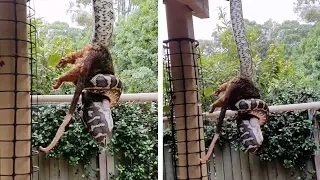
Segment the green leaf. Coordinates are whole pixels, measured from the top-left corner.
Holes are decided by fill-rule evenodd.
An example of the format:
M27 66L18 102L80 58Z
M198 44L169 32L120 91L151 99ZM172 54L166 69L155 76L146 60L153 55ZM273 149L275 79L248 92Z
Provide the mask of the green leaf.
M205 88L204 91L204 96L207 97L211 96L211 95L213 92L213 88L209 87L207 88Z
M48 59L48 64L53 67L55 67L57 63L61 57L59 54L53 53L55 54L51 54Z
M170 111L168 110L170 110L168 105L164 105L166 106L163 106L163 112L166 113Z

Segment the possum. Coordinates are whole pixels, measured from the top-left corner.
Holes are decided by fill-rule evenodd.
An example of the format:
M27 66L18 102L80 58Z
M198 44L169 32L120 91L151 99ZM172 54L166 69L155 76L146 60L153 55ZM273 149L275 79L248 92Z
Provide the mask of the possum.
M71 82L76 83L76 86L72 101L69 110L57 132L55 137L51 143L47 148L40 147L40 150L46 152L52 149L56 144L62 135L64 131L66 126L69 122L75 110L81 94L83 89L91 84L92 84L91 79L98 74L109 74L114 75L114 69L112 63L111 56L108 50L102 46L98 44L94 44L86 47L82 50L75 53L72 53L61 59L58 64L58 67L65 65L67 63L75 63L75 65L67 72L61 76L55 79L55 83L54 88L58 88L63 82Z

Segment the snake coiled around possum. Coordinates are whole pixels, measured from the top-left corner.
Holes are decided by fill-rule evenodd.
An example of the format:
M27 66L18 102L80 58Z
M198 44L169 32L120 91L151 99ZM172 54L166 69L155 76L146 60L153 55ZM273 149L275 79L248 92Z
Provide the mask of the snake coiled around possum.
M250 114L258 118L259 118L259 124L262 125L268 117L269 111L268 105L263 101L260 99L256 99L252 98L250 99L242 99L238 101L235 105L235 106L237 109L238 113L245 113Z
M244 146L246 150L246 151L255 152L262 143L263 141L263 136L261 132L260 126L264 124L265 120L268 119L269 111L268 105L263 101L259 99L256 99L253 98L249 99L242 99L238 101L235 105L236 109L238 112L238 117L241 118L241 121L238 128L238 132L240 133L240 139Z
M247 151L254 151L262 144L263 138L260 126L267 118L269 110L265 102L259 99L261 97L258 90L254 85L252 78L252 60L249 49L249 46L245 36L245 31L242 14L241 0L230 0L231 20L232 27L237 50L240 60L240 75L233 78L227 82L221 84L218 88L212 95L217 95L221 92L225 91L224 95L215 101L211 106L209 113L212 113L216 107L221 107L220 115L217 120L216 131L212 139L206 155L200 158L200 162L206 162L209 158L220 135L223 121L226 115L227 109L233 110L238 112L236 116L237 120L237 128L243 143Z
M113 125L113 119L111 115L111 110L110 108L114 106L120 98L122 85L121 80L117 76L109 74L108 75L102 74L98 74L90 80L92 86L85 88L82 94L82 122L84 126L94 139L98 142L103 142L106 136L112 133Z

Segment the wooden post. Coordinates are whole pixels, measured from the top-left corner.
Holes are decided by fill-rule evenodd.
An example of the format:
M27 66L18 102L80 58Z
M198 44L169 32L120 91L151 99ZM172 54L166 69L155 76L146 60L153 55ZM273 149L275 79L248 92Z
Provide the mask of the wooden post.
M163 152L164 156L163 158L164 160L164 169L165 173L163 178L165 179L163 180L170 180L174 179L173 164L173 160L171 152L170 151L169 153L170 149L169 145L164 145L164 150L163 148L164 154Z
M111 175L109 174L114 174L115 172L115 168L114 157L111 155L105 150L106 151L102 151L100 155L99 153L99 162L100 176L100 180L107 180L111 179ZM107 135L105 143L107 147L108 142L109 144L110 139L109 135L108 137Z
M99 167L100 171L99 171L100 173L99 180L107 180L107 175L106 160L106 153L105 151L101 151L99 155Z
M109 174L110 173L114 173L114 161L113 157L108 154L107 151L108 150L104 150L100 152L99 157L99 162L100 176L100 180L106 180L110 179ZM106 136L104 142L106 148L110 140L110 137L108 136ZM110 107L108 102L105 107L106 108L108 109ZM112 118L111 120L113 121Z
M317 180L320 180L320 155L318 151L317 151L315 155L314 156L314 165L315 163L316 174ZM314 122L312 122L313 124L313 129L319 129L319 126L317 120L314 116L315 110L308 110L309 121L310 120ZM315 143L318 150L319 148L319 132L317 131L313 131L313 135L315 140ZM309 97L308 102L313 102L313 100L314 99L310 98Z
M111 179L110 174L115 174L115 167L114 156L113 156L106 151L106 162L107 166L106 164L107 171L106 169L107 173L107 176L108 180ZM111 139L108 135L106 138L106 142L107 146Z
M25 3L26 5L26 0L0 0L0 19L12 20L10 21L4 21L0 20L0 38L3 39L5 38L9 40L0 40L0 61L4 61L4 65L0 68L0 81L1 79L0 94L0 180L30 180L31 148L31 129L30 104L30 81L28 75L20 75L29 73L29 59L21 57L28 57L27 42L25 41L18 41L14 39L27 40L27 28L26 24L16 22L18 21L23 22L27 21L26 17L27 13ZM11 73L9 74L1 74L2 73ZM3 176L5 175L13 175L11 176ZM14 4L15 2L21 4Z
M200 158L205 156L205 150L203 130L203 121L201 116L202 112L198 112L199 103L197 97L197 79L195 79L195 74L197 74L197 68L194 67L194 55L189 54L187 53L192 53L193 44L187 41L179 43L175 42L169 42L170 59L173 84L174 100L174 106L176 129L178 159L178 163L177 173L179 174L178 179L208 180L206 164L200 164ZM189 38L194 39L194 35L192 15L191 9L187 6L175 0L165 0L167 20L168 34L168 39L181 38ZM179 54L171 55L174 53L180 53L181 51L185 54L181 55ZM181 61L182 58L183 64Z

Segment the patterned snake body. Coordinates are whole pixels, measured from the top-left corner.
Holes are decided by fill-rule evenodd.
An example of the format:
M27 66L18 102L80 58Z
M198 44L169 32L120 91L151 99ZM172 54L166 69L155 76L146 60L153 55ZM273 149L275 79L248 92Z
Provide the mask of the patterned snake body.
M240 132L240 138L242 142L246 149L246 151L255 152L262 143L263 141L263 136L260 127L268 118L269 110L268 105L263 101L259 99L255 99L251 98L252 99L243 99L238 101L235 105L237 109L238 113L237 117L241 120L237 130Z
M111 56L105 60L109 61L104 64L107 68L112 69L112 71L98 71L102 68L96 67L97 71L94 76L89 79L86 83L86 85L82 94L82 108L83 112L82 121L84 125L88 131L93 137L97 142L103 142L106 135L111 134L113 127L113 120L111 114L111 108L117 103L119 99L121 94L122 82L118 77L114 75L113 71L113 67ZM113 31L113 26L115 19L114 15L113 2L112 0L92 0L94 20L92 35L91 39L91 43L97 45L95 46L100 46L100 49L108 49L111 39Z
M238 112L238 119L240 119L240 123L238 127L238 131L240 132L240 138L247 151L254 152L262 144L263 138L260 126L267 120L269 112L269 108L265 102L259 99L240 99L235 105L235 107ZM231 22L236 46L240 60L240 76L248 79L252 81L252 76L253 72L252 67L252 58L250 52L249 46L247 40L245 36L245 30L243 18L242 8L242 4L241 0L230 0L230 8Z
M85 127L92 136L97 142L103 142L105 137L107 135L112 133L113 125L113 121L110 108L114 106L120 98L122 85L121 80L117 76L110 74L98 74L90 79L90 83L89 87L85 88L84 92L82 94L82 121Z
M115 19L114 13L113 2L112 0L91 0L91 1L93 8L93 12L94 20L92 33L91 40L92 43L97 43L102 45L106 48L108 48L111 41L111 39L113 31L113 26Z
M109 101L105 96L99 94L87 92L88 91L84 91L82 94L82 122L83 124L86 129L97 142L103 142L105 138L107 135L112 133L113 125L113 120L111 115L111 111L108 105Z
M259 123L260 125L264 124L264 121L268 118L269 110L268 105L263 101L259 99L256 99L252 98L250 99L243 99L238 101L235 105L237 108L238 113L245 113L250 114L260 119Z
M234 41L235 39L236 46L240 60L240 76L248 79L252 79L252 60L249 47L247 40L245 36L245 31L243 19L242 8L242 4L241 0L230 0L230 11L231 21L234 37Z

